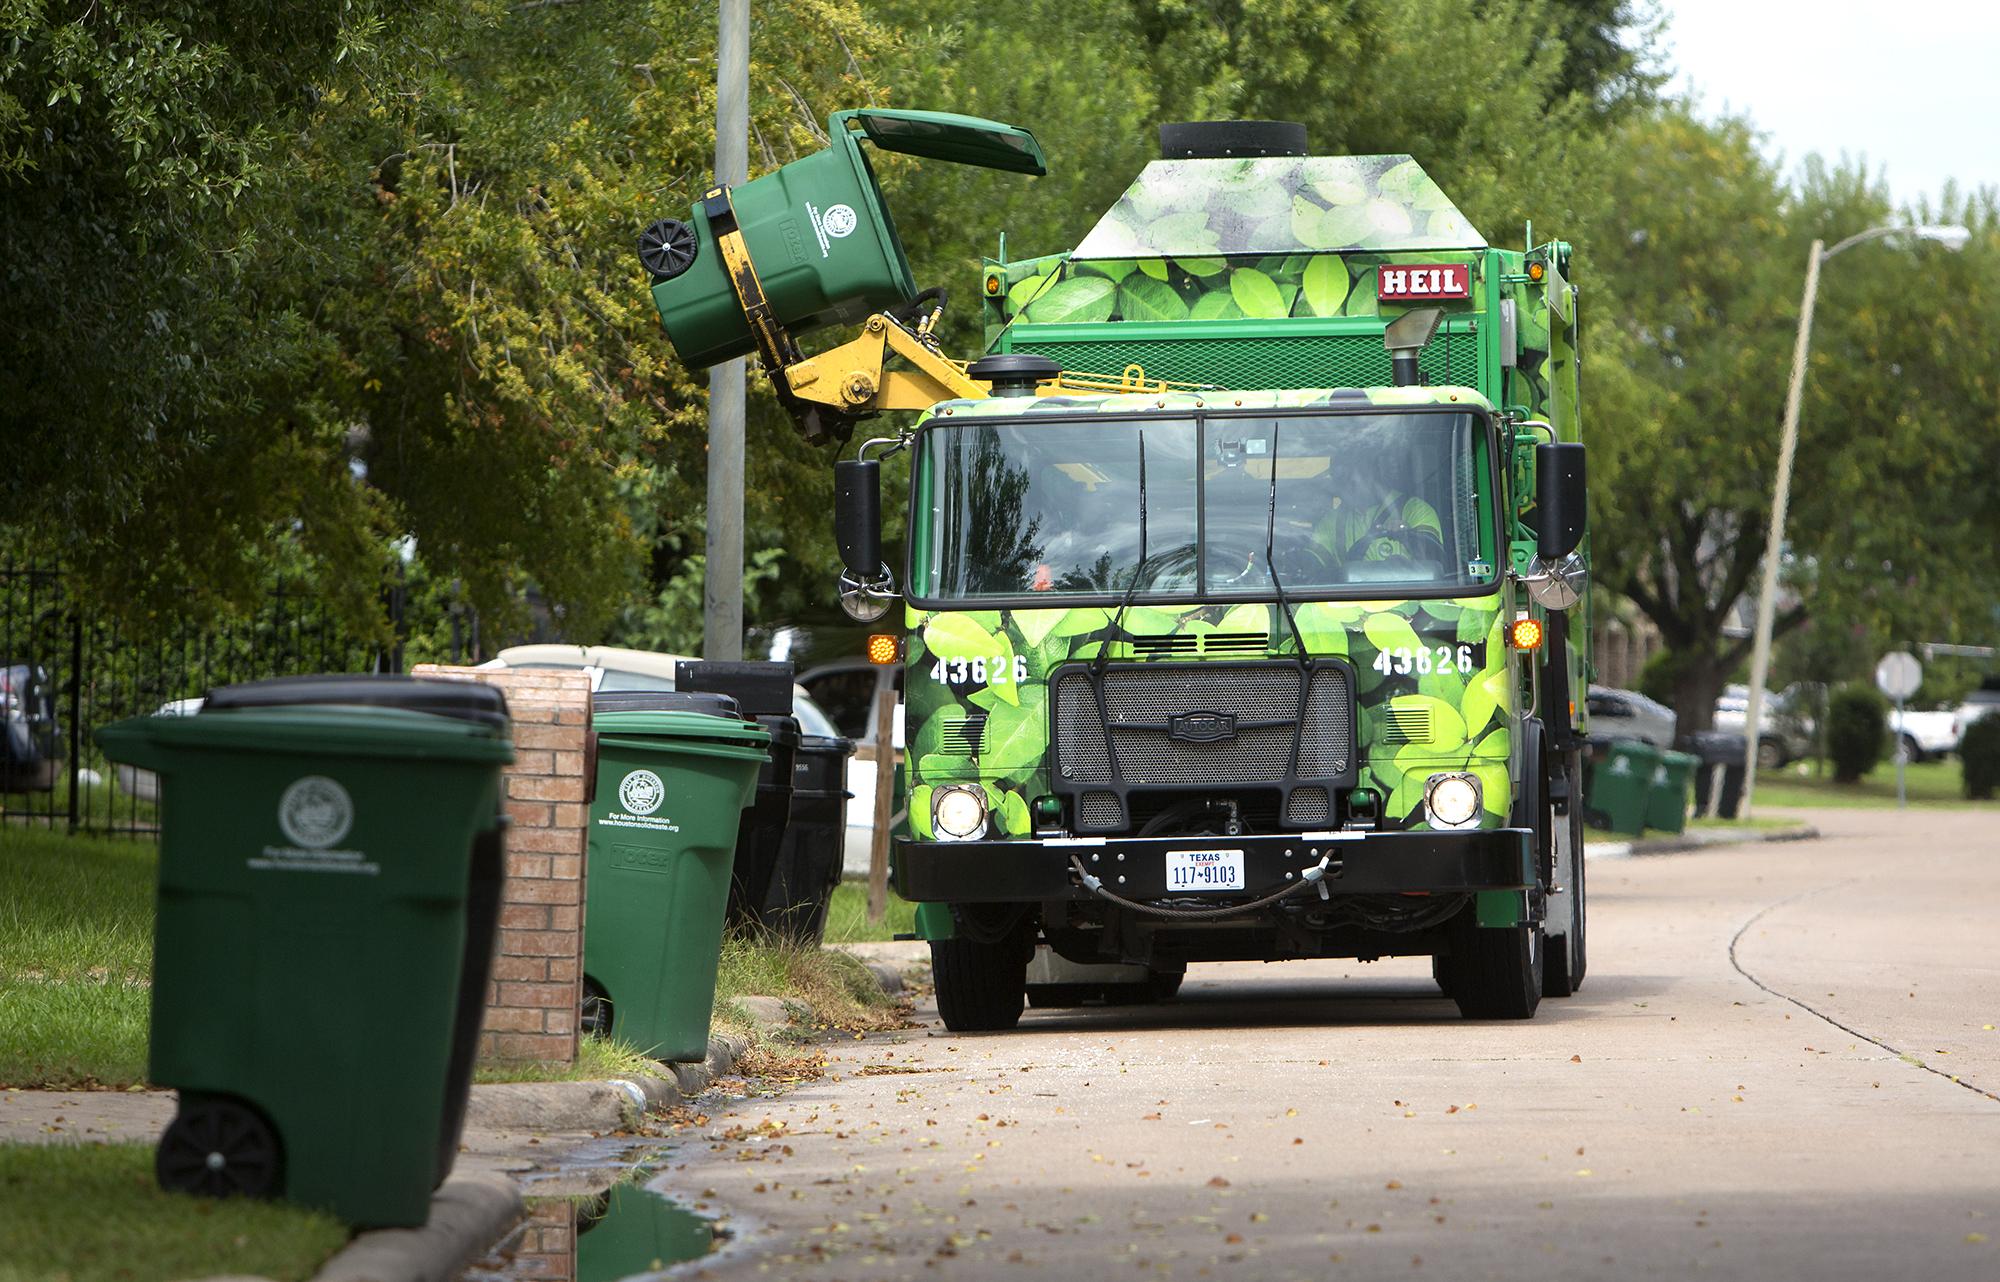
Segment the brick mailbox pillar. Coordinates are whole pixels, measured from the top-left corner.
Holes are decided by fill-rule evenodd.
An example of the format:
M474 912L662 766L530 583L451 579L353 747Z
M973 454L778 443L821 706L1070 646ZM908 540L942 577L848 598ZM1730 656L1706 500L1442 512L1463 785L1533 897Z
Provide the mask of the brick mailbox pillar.
M498 943L481 1040L481 1059L574 1063L582 977L584 880L587 831L586 750L591 704L590 680L580 671L544 669L479 669L426 664L412 668L412 675L481 681L502 688L509 706L516 761L506 771L507 854Z

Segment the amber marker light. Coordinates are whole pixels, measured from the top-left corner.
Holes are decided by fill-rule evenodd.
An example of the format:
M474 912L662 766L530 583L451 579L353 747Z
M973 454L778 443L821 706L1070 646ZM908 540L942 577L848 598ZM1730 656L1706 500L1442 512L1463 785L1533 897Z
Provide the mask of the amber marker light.
M867 648L867 657L870 664L883 665L892 665L901 661L902 653L902 638L896 634L873 634L868 637Z
M1538 261L1527 265L1527 274L1532 281L1539 282L1543 279L1546 273L1546 268L1544 264Z
M1003 281L998 274L988 274L985 279L985 287L987 295L997 295L1001 293Z
M1525 617L1514 620L1509 629L1509 640L1513 648L1525 651L1537 650L1542 646L1544 638L1544 627L1540 621L1531 617Z

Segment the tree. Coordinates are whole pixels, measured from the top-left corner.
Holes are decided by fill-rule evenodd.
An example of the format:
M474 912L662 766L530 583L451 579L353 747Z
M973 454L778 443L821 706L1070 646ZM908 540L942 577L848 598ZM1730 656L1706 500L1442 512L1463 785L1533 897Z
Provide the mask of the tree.
M1676 654L1674 701L1683 732L1709 727L1716 693L1749 654L1750 638L1725 639L1721 625L1755 583L1762 557L1784 393L1807 246L1895 220L1882 187L1854 168L1810 167L1801 191L1787 191L1743 120L1700 121L1686 105L1671 105L1619 124L1602 148L1601 181L1621 199L1587 219L1578 252L1579 274L1592 291L1588 357L1593 486L1593 538L1600 583L1626 596L1652 619ZM1967 214L1986 231L1956 260L1932 246L1887 243L1844 256L1826 274L1819 302L1787 533L1792 600L1776 621L1780 637L1816 614L1898 636L1992 594L1993 571L1961 555L1967 539L1990 538L1996 512L1981 425L1999 409L1991 381L1964 357L1989 339L1994 244L1990 202ZM1909 290L1910 279L1935 281L1937 292Z

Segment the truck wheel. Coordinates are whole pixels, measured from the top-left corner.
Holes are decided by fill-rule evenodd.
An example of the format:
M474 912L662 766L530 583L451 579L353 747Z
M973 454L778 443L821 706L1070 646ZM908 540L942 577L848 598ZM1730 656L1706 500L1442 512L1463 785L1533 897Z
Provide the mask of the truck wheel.
M1586 912L1584 841L1580 800L1580 771L1572 768L1568 779L1571 801L1568 816L1550 816L1552 830L1566 833L1568 843L1557 843L1555 850L1554 878L1567 892L1560 933L1547 935L1542 994L1546 997L1568 997L1580 987L1586 968Z
M1533 1017L1543 993L1546 948L1539 921L1508 928L1478 926L1474 905L1468 904L1452 923L1451 952L1447 968L1451 994L1463 1017L1471 1019L1525 1019ZM1553 849L1552 810L1548 796L1542 733L1539 724L1530 720L1522 726L1524 779L1509 822L1517 828L1530 828L1536 833L1533 865L1538 879L1545 879Z
M1433 979L1443 995L1449 997L1453 995L1454 976L1452 969L1452 958L1444 954L1434 954L1431 959Z
M1776 738L1766 737L1760 739L1757 752L1759 770L1776 770L1782 768L1788 762L1788 755L1784 744Z
M1925 760L1925 755L1920 745L1913 735L1904 734L1899 738L1897 759L1906 764L1919 764Z
M1465 1019L1528 1019L1534 1016L1542 995L1545 946L1539 924L1505 928L1479 927L1470 906L1457 918L1450 994Z
M991 943L964 938L931 941L934 983L940 1016L948 1029L955 1032L1003 1031L1015 1027L1021 1017L1026 993L1026 970L1031 948L1025 947L1019 935L1011 934Z

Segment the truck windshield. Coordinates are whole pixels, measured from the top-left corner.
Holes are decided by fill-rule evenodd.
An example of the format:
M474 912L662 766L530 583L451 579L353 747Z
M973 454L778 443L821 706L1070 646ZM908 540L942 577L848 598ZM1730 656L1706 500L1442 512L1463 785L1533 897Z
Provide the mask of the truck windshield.
M1136 586L1139 599L1269 596L1274 592L1265 546L1288 595L1324 597L1472 589L1493 582L1493 535L1481 522L1478 495L1486 474L1478 419L1473 414L1401 411L1369 414L1210 416L1195 418L931 422L921 434L914 587L923 599L1117 596Z

